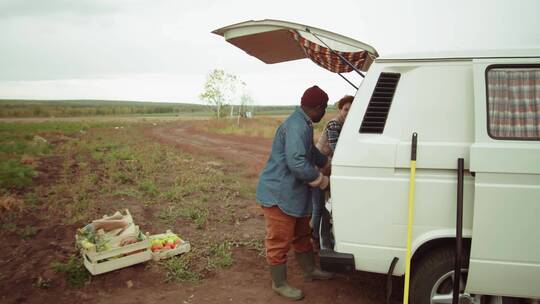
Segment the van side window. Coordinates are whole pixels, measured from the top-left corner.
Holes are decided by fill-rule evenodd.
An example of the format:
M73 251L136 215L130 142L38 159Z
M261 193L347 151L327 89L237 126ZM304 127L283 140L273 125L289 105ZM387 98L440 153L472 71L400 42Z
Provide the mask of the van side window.
M499 139L536 140L540 140L540 65L497 65L488 67L486 73L487 115L488 133L492 138Z
M401 74L397 73L387 73L383 72L380 75L370 100L363 119L361 125L359 132L362 133L383 134L384 129L387 118L397 85Z

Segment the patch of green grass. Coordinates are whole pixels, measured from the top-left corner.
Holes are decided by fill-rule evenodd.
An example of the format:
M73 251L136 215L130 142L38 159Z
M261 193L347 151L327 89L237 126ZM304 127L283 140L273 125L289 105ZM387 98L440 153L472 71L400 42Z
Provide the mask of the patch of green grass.
M163 220L168 224L174 224L177 218L181 216L181 208L178 207L180 206L172 205L168 205L167 207L162 209L158 214L157 217L162 220Z
M6 189L13 188L22 188L31 185L32 179L36 174L34 170L31 166L22 164L18 160L10 159L5 160L0 160L0 188Z
M36 194L32 192L29 192L24 195L24 199L25 205L31 208L33 208L37 206L39 202L39 200Z
M172 201L179 202L182 198L182 196L180 192L177 187L173 186L174 187L170 187L163 195L167 200Z
M104 125L103 123L94 123L72 122L62 121L54 122L50 122L12 123L0 123L0 132L11 132L9 133L18 132L30 133L43 132L54 132L52 131L67 133L73 133L78 132L82 130L86 130L91 127L93 128L97 128Z
M79 288L84 286L90 279L90 274L85 268L81 260L75 256L71 256L66 263L57 262L57 261L51 264L52 269L57 272L61 272L65 274L65 278L69 286L75 288Z
M85 124L78 122L52 122L30 123L0 123L0 189L20 189L30 186L35 175L33 159L51 153L54 147L48 140L48 134L52 137L64 136L63 140L65 140L65 135L78 133L91 127L96 128L104 125L102 124Z
M0 225L0 228L4 231L15 232L17 230L17 226L12 222L8 222L6 221Z
M88 211L92 209L90 207L92 204L91 199L87 198L85 193L82 193L79 197L75 197L73 202L67 206L67 209L69 216L65 218L67 224L73 224L79 222L83 222L89 219L89 215Z
M51 149L50 145L47 140L40 136L28 134L6 134L0 133L0 141L2 144L0 147L0 153L6 154L19 155L40 155L47 154Z
M158 191L156 185L153 180L147 179L142 179L138 184L138 190L140 190L143 194L147 195L154 196L158 194Z
M133 159L134 157L130 150L128 149L123 149L119 150L116 150L111 153L110 152L109 158L112 160L121 160L128 161Z
M179 217L181 217L193 221L195 224L197 229L201 229L205 228L209 213L208 207L196 203L181 205L171 204L166 208L161 210L157 216L160 219L164 221L169 225L174 225Z
M105 153L100 151L91 151L90 154L92 158L93 159L99 161L103 160L105 155Z
M98 142L100 143L96 145L95 150L98 151L107 152L115 150L119 148L120 146L120 144L119 143L105 140L102 141L104 142Z
M184 208L181 213L184 217L191 219L196 225L197 229L202 229L205 227L209 213L208 208L201 206L191 206Z
M242 119L238 122L236 119L232 120L231 119L223 120L209 120L200 128L208 132L220 134L228 134L255 137L260 137L270 139L274 137L276 129L283 120L283 118L258 117L251 119ZM333 117L333 112L328 112L329 114L318 123L314 124L314 131L317 137L321 133L329 119L328 117Z
M224 204L225 210L225 214L219 220L220 222L224 222L233 223L235 219L236 213L236 209L229 201Z
M273 138L276 129L283 119L279 118L257 117L259 118L235 120L213 120L207 121L201 128L208 132L220 134L229 134L254 137Z
M242 247L259 252L259 255L263 255L265 251L263 240L259 239L249 239L251 240L235 241L231 242L231 245L235 247Z
M131 197L135 198L138 197L138 192L133 189L129 188L125 188L127 189L118 189L113 192L112 193L113 196L124 196Z
M208 269L214 269L225 268L231 266L233 262L231 248L231 243L226 241L218 243L215 243L210 246L210 255L208 261Z
M31 226L27 226L20 231L19 230L19 234L22 239L29 239L33 237L37 234L37 230L35 227Z
M155 205L156 203L155 201L147 200L146 200L142 203L145 208L149 208L151 206Z
M182 255L169 258L162 261L160 263L167 271L165 278L165 282L195 282L199 281L203 277L199 273L191 269L193 261L194 255L191 251Z
M132 182L132 177L126 172L122 170L118 170L120 171L113 172L112 177L114 182L117 182L121 184L126 184Z
M35 282L36 287L42 289L46 289L50 287L51 286L51 282L50 281L45 279L41 276L38 276L37 280L36 278L36 284Z

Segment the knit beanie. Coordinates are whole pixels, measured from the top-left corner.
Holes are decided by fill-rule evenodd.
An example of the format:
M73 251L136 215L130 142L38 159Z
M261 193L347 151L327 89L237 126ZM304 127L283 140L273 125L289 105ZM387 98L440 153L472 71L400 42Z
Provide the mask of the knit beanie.
M301 99L301 105L304 106L314 108L322 105L326 105L328 101L328 95L321 89L317 86L316 85L307 89L304 93Z

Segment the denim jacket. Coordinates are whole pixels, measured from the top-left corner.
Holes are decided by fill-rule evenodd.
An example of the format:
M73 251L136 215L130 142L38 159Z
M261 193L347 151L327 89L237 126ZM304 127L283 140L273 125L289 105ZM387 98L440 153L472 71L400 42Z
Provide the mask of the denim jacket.
M277 128L275 135L270 156L260 176L256 194L257 201L265 207L278 206L284 213L296 217L302 217L311 215L311 190L308 184L316 179L319 175L319 170L314 166L323 167L328 159L316 149L313 143L313 129L311 120L304 112L300 106Z

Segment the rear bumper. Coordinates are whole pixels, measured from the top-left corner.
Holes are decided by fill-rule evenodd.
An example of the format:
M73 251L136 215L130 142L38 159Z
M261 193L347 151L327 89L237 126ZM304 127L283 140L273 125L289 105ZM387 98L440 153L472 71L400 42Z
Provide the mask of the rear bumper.
M335 252L335 251L328 249L319 251L321 269L326 271L335 272L351 272L355 271L355 263L353 254Z

